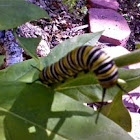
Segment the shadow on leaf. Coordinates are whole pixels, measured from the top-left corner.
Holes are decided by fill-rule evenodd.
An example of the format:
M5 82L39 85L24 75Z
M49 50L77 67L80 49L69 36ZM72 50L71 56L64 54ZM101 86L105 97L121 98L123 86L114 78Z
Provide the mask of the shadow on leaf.
M35 140L40 139L44 140L48 139L51 140L55 138L56 136L59 140L59 138L63 137L62 134L64 130L61 128L68 119L77 116L83 116L87 117L93 115L93 112L91 115L89 112L81 111L77 108L73 109L74 104L70 102L68 97L63 95L64 94L56 93L55 92L55 95L53 90L42 85L36 84L27 84L26 86L20 95L14 103L11 109L8 111L4 120L4 126L5 134L7 139L11 138L15 140L26 140L24 139ZM67 125L63 127L66 129Z

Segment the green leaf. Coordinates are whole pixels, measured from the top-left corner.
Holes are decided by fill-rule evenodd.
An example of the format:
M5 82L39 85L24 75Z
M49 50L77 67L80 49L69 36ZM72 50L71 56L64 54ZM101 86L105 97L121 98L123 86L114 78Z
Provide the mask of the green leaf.
M7 81L11 82L18 81L22 82L29 83L34 81L34 78L37 79L39 75L39 73L36 69L31 66L34 65L36 66L38 64L33 60L29 60L27 61L26 61L19 63L13 65L8 67L5 69L0 71L0 80L1 84L3 82L9 82Z
M102 97L102 88L99 84L97 80L97 79L93 73L89 73L85 74L79 74L76 78L72 78L68 80L67 80L63 83L54 84L53 87L54 85L55 90L59 91L79 101L84 102L90 103L91 102L96 102L101 101ZM119 78L120 78L126 81L126 87L123 88L128 92L134 89L139 86L140 82L140 69L134 69L128 70L130 69L125 69L121 68L120 70L119 68ZM113 87L108 89L107 88L107 92L105 97L105 101L110 100L112 100L118 92L119 90L120 89L116 86ZM121 86L123 86L122 84Z
M63 93L81 102L87 102L85 103L96 102L101 101L103 88L100 86L95 75L92 73L85 73L87 74L81 73L83 74L79 74L76 78L72 78L68 80L67 79L64 83L54 84L55 90ZM106 95L105 100L108 100L113 99L114 95L115 96L114 92L113 94L108 94L107 92L107 97ZM113 88L114 90L112 91L115 91L115 89Z
M9 109L13 106L12 105L18 96L21 91L23 90L26 85L25 83L14 82L10 82L6 81L8 82L0 82L0 89L1 87L0 94L0 107L7 109Z
M98 140L103 138L103 136L105 140L111 139L116 140L120 139L127 140L132 140L132 138L120 127L102 115L101 114L99 119L98 124L95 124L95 120L97 113L91 108L87 107L63 94L56 92L54 95L54 91L42 85L36 84L27 84L20 92L19 97L16 96L16 100L10 110L5 109L3 106L0 108L1 112L0 115L6 117L2 119L0 121L1 126L5 133L0 135L0 139L4 140L4 134L7 140L26 140L24 139L31 140L62 140L66 139L85 140L85 139L92 140ZM10 100L6 94L2 94ZM11 93L13 97L16 94ZM3 102L1 98L0 101Z
M24 0L0 0L0 20L1 18L0 23L0 30L4 30L14 28L29 21L34 20L45 17L48 18L49 18L47 12L35 5L28 2L22 1Z
M140 50L140 42L136 43L137 48L139 48Z
M43 60L44 66L47 66L57 61L64 56L68 54L68 52L69 52L74 49L78 47L83 45L88 44L90 43L91 45L90 41L92 41L92 45L94 46L96 42L97 42L100 37L102 33L103 32L99 32L95 33L88 33L81 35L76 36L63 42L55 47L47 57Z
M123 91L119 92L118 93L115 97L112 103L104 106L103 107L101 112L106 116L112 120L120 126L125 130L128 132L132 131L131 130L131 119L130 115L128 111L124 106L122 100L122 92Z
M123 68L119 69L119 78L120 78L126 81L127 84L126 87L123 88L127 89L125 90L129 92L130 91L134 89L140 85L140 69L126 69Z
M3 120L4 122L5 116L5 114L1 109L5 108L3 109L9 110L12 106L14 102L18 96L20 92L21 92L25 85L24 83L16 83L12 82L12 83L7 82L4 82L0 83L0 89L1 87L0 94L0 140L5 140L4 125Z
M0 64L1 66L4 62L5 55L4 57L4 55L0 55Z
M40 37L38 38L31 38L17 37L18 41L20 45L26 52L28 54L32 57L38 62L39 62L39 61L38 57L36 53L36 49L41 39Z

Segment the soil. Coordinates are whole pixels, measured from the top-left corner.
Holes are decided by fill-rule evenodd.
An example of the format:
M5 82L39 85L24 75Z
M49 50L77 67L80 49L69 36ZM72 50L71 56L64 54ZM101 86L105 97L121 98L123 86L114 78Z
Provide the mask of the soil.
M87 12L86 6L90 7L86 1L82 0L77 1L75 6L71 9L67 6L63 4L61 0L48 0L43 2L46 4L41 6L47 11L51 18L51 21L44 19L42 19L38 21L33 23L39 26L45 30L48 34L49 41L50 45L50 48L52 48L66 39L70 38L76 35L85 34L83 33L89 32L88 29L88 21ZM118 10L122 16L126 19L129 26L131 30L131 34L126 46L127 50L132 50L136 49L136 43L140 42L140 0L116 0L119 2L120 6L119 10ZM36 4L35 0L34 1L35 5Z
M87 27L88 27L87 14L82 13L82 9L86 3L85 1L81 0L77 2L73 9L69 9L69 7L63 4L61 0L46 0L48 1L44 1L44 5L43 6L44 10L46 10L49 15L51 19L51 20L42 19L37 21L31 22L35 25L37 25L39 26L48 33L48 40L51 48L55 47L56 45L69 38L73 37L77 35L83 34L87 32L88 32ZM43 5L38 5L41 6Z
M125 17L129 26L131 30L131 34L129 40L128 40L126 48L129 50L133 50L136 49L136 45L135 44L139 42L140 44L140 0L116 0L119 2L120 6L119 11L123 17Z

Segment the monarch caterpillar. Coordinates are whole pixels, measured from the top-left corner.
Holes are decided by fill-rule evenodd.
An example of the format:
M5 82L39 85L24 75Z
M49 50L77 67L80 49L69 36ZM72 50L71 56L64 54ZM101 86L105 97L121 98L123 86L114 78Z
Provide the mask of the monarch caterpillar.
M113 60L103 51L99 48L97 47L87 46L83 46L75 49L70 52L64 57L62 58L57 62L53 64L48 67L44 68L42 72L40 74L40 80L45 83L48 84L50 84L62 81L70 77L73 77L82 71L88 72L89 71L94 72L100 84L103 88L108 88L113 86L117 84L118 74L118 69L115 64Z
M68 78L76 76L78 73L84 71L84 72L88 72L88 71L92 72L96 75L99 82L99 83L103 88L102 102L103 102L105 95L106 89L116 85L124 91L118 83L118 69L113 60L101 49L97 47L87 46L83 46L75 49L70 52L65 56L62 58L57 62L47 67L46 67L41 71L39 76L41 81L42 82L49 85L50 84L51 84L63 81ZM99 116L99 112L100 112L103 105L102 103L97 115L96 122L97 122Z

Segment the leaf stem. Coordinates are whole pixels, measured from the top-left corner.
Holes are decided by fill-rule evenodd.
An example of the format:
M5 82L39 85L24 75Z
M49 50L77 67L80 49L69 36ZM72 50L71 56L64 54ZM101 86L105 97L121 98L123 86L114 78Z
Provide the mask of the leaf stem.
M120 67L125 66L136 63L140 62L140 49L137 50L132 52L128 54L124 55L114 58L114 60L117 66Z

